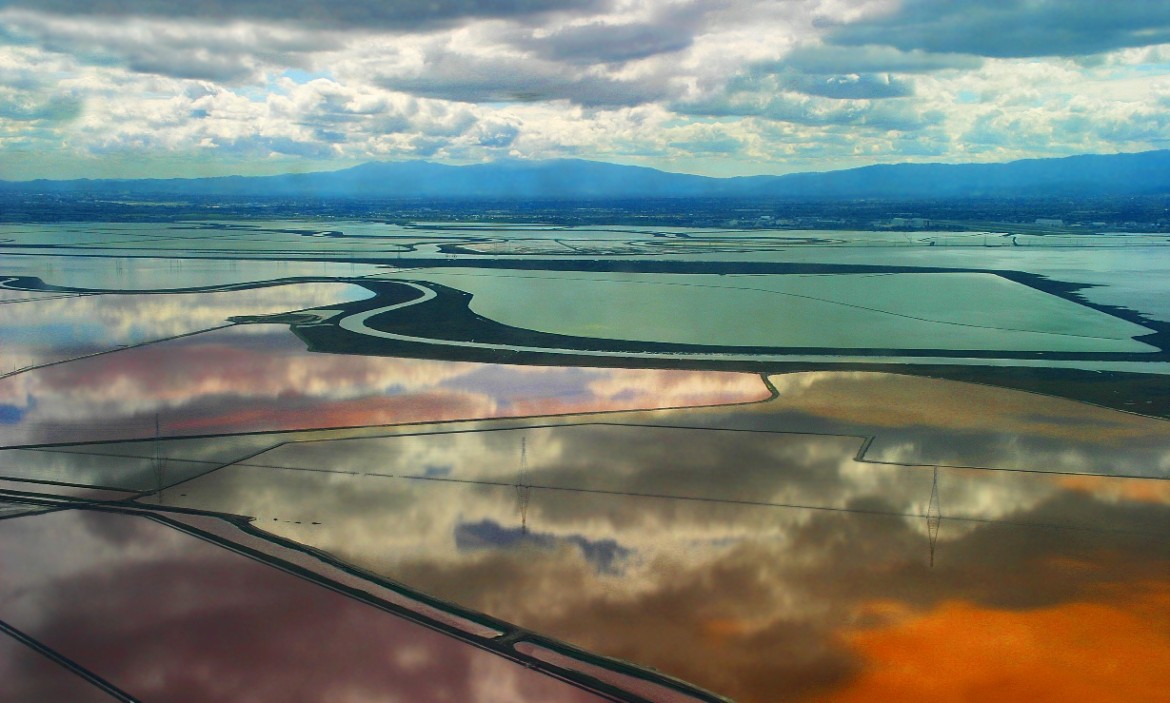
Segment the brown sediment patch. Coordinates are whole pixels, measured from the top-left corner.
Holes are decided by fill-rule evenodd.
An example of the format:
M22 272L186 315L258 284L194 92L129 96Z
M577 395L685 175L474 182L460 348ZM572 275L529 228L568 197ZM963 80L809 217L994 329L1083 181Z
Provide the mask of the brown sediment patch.
M1170 504L1170 481L1147 479L1125 479L1119 478L1080 475L1076 476L1060 476L1059 484L1066 489L1088 493L1100 499L1163 504Z
M1170 687L1170 665L1165 655L1170 649L1170 591L1165 584L1119 589L1109 602L1073 602L1027 611L997 609L962 601L947 601L924 613L899 618L886 626L845 632L842 637L864 662L861 674L847 686L822 699L834 703L886 700L911 701L989 701L1116 702L1159 701Z
M1094 442L1116 444L1137 437L1151 436L1170 437L1170 424L1163 420L1143 417L1064 399L982 385L888 373L823 371L769 376L780 391L780 396L768 406L769 410L795 410L847 422L885 427L928 426L966 431L984 429L1062 439L1090 440Z

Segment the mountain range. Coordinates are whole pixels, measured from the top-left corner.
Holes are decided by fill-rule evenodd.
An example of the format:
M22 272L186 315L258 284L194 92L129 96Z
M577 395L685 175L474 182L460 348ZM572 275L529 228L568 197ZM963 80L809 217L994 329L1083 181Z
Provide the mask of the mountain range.
M338 171L255 177L232 176L211 178L0 181L0 193L82 193L127 196L229 196L342 199L529 200L583 200L665 198L790 199L831 201L867 199L911 200L998 197L1074 197L1170 194L1170 150L1108 155L1088 155L987 164L904 164L878 165L836 171L768 176L717 178L666 172L650 168L571 159L538 161L508 160L459 167L421 161L373 162Z

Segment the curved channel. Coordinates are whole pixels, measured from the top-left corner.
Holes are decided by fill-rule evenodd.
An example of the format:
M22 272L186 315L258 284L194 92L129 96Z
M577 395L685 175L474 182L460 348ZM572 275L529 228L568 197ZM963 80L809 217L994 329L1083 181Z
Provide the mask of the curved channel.
M892 357L791 355L718 353L701 354L681 352L625 352L529 346L420 337L383 331L369 327L366 321L381 314L427 302L437 297L435 291L417 283L406 281L394 281L420 291L422 295L415 299L353 314L340 319L337 324L343 329L357 334L403 342L478 349L564 355L582 357L656 359L668 358L699 361L759 361L857 364L940 364L971 366L1018 366L1052 368L1068 368L1098 371L1116 371L1170 375L1170 363L1158 362L1095 361L1028 359L993 359L949 357L944 360L934 357L896 356Z

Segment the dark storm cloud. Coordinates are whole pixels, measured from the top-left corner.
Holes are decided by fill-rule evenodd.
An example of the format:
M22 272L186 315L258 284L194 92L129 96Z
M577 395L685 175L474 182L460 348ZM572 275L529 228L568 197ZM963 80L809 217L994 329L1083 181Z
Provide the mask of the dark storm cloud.
M452 23L462 19L515 17L556 11L598 9L605 6L605 0L350 0L343 2L332 2L328 0L286 0L278 3L267 0L45 0L0 0L0 8L12 7L71 16L86 15L119 17L142 16L164 18L196 19L212 22L247 20L287 22L305 26L331 28L409 29Z
M829 43L848 46L886 45L908 52L919 50L942 53L961 53L1000 58L1055 56L1081 56L1124 48L1170 43L1170 3L1147 0L971 0L941 2L934 0L906 0L894 13L835 28L828 36Z

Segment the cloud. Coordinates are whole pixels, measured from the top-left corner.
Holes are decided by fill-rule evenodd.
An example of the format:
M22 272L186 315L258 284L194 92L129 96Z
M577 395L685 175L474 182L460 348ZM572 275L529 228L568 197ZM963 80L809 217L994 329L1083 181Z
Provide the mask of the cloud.
M670 85L660 80L615 77L599 71L592 71L549 61L527 59L521 55L494 54L475 55L436 45L427 51L421 63L407 69L391 70L375 68L369 79L375 84L388 89L430 98L472 103L525 102L565 100L586 107L612 107L636 105L661 99L670 93Z
M830 435L850 430L840 423L803 436L766 431L793 428L793 415L775 411L787 393L804 396L804 405L835 410L817 391L841 383L855 389L873 380L897 397L865 409L881 392L876 388L850 400L873 423L890 422L890 433L913 432L917 416L941 422L939 435L966 440L951 409L970 400L951 383L869 374L804 374L778 377L781 395L775 403L737 408L634 416L674 427L626 427L610 424L537 427L286 444L241 466L218 471L186 485L180 505L255 515L258 525L440 597L601 653L652 666L741 701L813 696L866 684L866 663L882 659L852 636L869 630L880 636L960 601L1005 625L1025 626L1037 607L1062 611L1048 629L1077 623L1077 604L1098 603L1132 616L1139 605L1122 595L1159 580L1168 563L1163 549L1168 507L1165 492L1102 495L1101 485L1067 486L1065 476L943 469L938 482L945 517L932 570L923 511L933 488L931 468L865 465L852 460L862 438ZM1008 391L976 390L999 402L983 403L990 423L996 407L1046 409L1063 404L1072 422L1041 427L1039 433L1095 431L1094 421L1123 415ZM986 683L1004 670L976 671L946 671L948 683ZM932 385L938 402L923 410L896 400ZM821 511L722 503L717 499L777 502L840 508ZM626 558L591 564L585 545L603 545ZM523 505L514 484L523 465L532 485L566 489L535 488ZM710 431L683 427L724 423L765 432ZM1039 669L1029 666L1007 672L1023 682ZM944 648L954 629L943 628L931 641ZM354 471L358 476L296 470L292 467ZM468 525L482 528L473 549L466 538ZM994 633L980 629L977 646L994 641ZM1109 648L1110 630L1103 628L1098 651ZM903 653L896 660L910 665L923 659ZM438 474L456 481L408 479ZM1030 439L1036 420L1018 437ZM1017 426L1015 414L998 425ZM1027 439L1014 452L1029 452Z
M772 83L777 87L775 93L760 89L748 91L738 90L730 94L691 102L675 102L672 108L683 114L721 117L734 116L754 116L771 120L809 126L851 126L877 130L912 131L940 123L943 119L942 113L924 109L916 103L827 98L783 91L782 80L771 78Z
M6 619L14 619L37 638L140 697L188 703L209 700L232 700L240 703L387 700L432 701L592 701L593 695L349 597L141 518L70 511L4 526L4 548L19 540L67 565L47 564L48 558L20 559L21 580L13 583L11 554L6 550ZM19 655L22 660L39 656L30 649ZM17 691L27 683L17 676ZM24 699L40 699L35 691Z
M426 158L451 162L480 161L496 157L620 159L661 168L722 175L836 168L899 160L990 160L1160 148L1170 137L1163 106L1170 10L1159 3L1028 2L1007 0L992 3L793 0L781 3L752 0L576 0L396 2L297 0L283 6L256 0L165 3L160 0L19 0L0 2L0 113L5 177L199 174L256 173L341 167L369 159Z
M593 22L583 25L573 25L557 29L538 38L530 37L516 43L545 59L579 64L618 63L661 54L681 51L693 45L693 38L688 28L681 27L677 24L642 23L613 24L601 22Z
M224 83L233 83L257 80L266 68L306 67L308 53L336 47L339 38L331 34L310 32L299 29L237 23L228 25L150 20L139 18L84 18L19 11L0 11L0 24L8 33L36 44L47 51L71 55L83 63L124 66L129 71L187 79L199 79Z
M43 150L87 158L116 159L130 154L139 159L174 159L186 162L182 175L214 158L220 164L256 163L284 156L320 162L402 157L429 151L449 158L461 149L470 158L483 158L483 153L508 147L524 127L524 121L489 109L393 92L354 78L340 82L325 77L299 83L287 77L271 80L265 89L231 87L215 82L127 72L116 66L82 66L66 57L34 49L20 50L5 73L30 85L21 92L0 90L0 109L26 121L6 123L9 139L41 138ZM53 93L35 77L53 56L72 65L72 73L46 70L43 75L56 79L52 91L84 104L85 110L72 122L29 121L35 118L69 117L67 102L45 103ZM35 128L57 132L39 136ZM29 177L16 168L16 177Z
M979 57L962 54L944 53L929 53L920 49L901 51L889 46L868 45L860 46L837 46L829 44L818 44L799 47L782 58L777 64L807 74L819 75L826 74L879 73L922 73L949 70L975 70L983 63Z
M932 0L906 0L891 12L840 25L829 32L827 42L843 46L887 45L905 52L923 51L942 54L963 53L987 57L1083 56L1125 48L1170 43L1170 4L1140 0L1116 0L1109 2L1094 0L1000 0L993 2L970 0L939 2Z
M1098 96L1085 95L1056 103L1037 100L1030 104L993 106L974 114L959 138L970 153L1053 155L1095 151L1102 144L1110 144L1119 149L1139 149L1146 145L1164 145L1170 138L1170 115L1153 101L1116 100Z
M248 325L213 331L25 372L0 380L0 402L20 414L19 423L0 426L0 445L99 438L135 438L153 431L153 416L161 412L164 429L173 435L291 429L651 408L679 404L712 404L759 400L765 392L757 377L747 374L659 370L651 371L615 369L580 375L551 367L522 372L511 366L314 353L282 326ZM270 312L287 309L275 297Z
M675 140L668 142L668 146L687 154L735 154L741 152L744 145L742 141L730 135L713 135L687 140Z
M360 299L373 295L368 290L346 284L310 283L214 293L208 292L167 295L135 294L59 298L33 301L5 310L6 357L19 367L52 363L111 349L178 336L227 324L228 317L244 314L264 315L299 310Z
M514 124L496 121L480 123L477 127L477 132L476 136L478 145L493 148L502 148L511 146L516 139L520 132L519 128Z
M781 77L786 88L805 94L837 99L877 99L912 96L914 92L913 85L905 81L886 74L854 74L826 76L816 76L797 74Z
M0 119L26 121L67 122L75 119L80 115L84 105L83 101L75 97L62 95L12 94L6 95L0 92Z
M59 127L80 117L85 107L83 91L60 84L60 79L68 75L71 62L51 58L32 48L0 45L0 120L8 121L9 125L0 125L0 134L10 139L18 134L22 137Z
M905 52L888 46L843 47L821 44L806 44L795 49L779 59L753 63L744 73L731 81L731 85L747 87L763 76L772 76L778 88L803 94L838 99L875 99L909 97L915 94L915 85L898 74L921 74L947 70L974 70L982 65L981 58L959 54L933 54L918 50Z
M73 17L82 15L117 18L142 17L193 20L218 24L240 19L292 24L304 27L391 30L409 30L450 24L461 20L495 18L517 18L548 13L582 11L604 7L603 0L438 0L350 0L346 2L332 2L328 0L286 0L277 4L266 0L200 0L177 2L162 0L5 0L0 7L15 7Z

